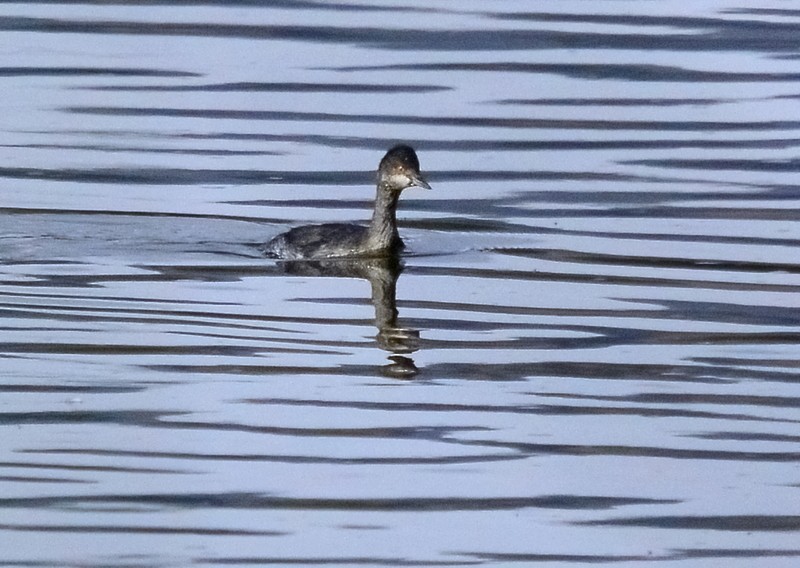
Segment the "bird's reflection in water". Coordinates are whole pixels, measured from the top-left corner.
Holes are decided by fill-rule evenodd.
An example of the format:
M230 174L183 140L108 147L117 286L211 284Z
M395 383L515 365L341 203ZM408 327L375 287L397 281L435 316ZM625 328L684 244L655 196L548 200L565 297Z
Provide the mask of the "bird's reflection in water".
M398 314L396 303L396 284L403 267L399 259L396 255L386 257L376 258L285 261L279 264L287 274L293 275L356 278L368 280L371 286L371 298L375 311L375 324L378 330L376 338L379 347L392 354L388 358L390 363L382 367L382 374L395 378L412 378L419 372L410 355L418 350L420 340L419 331L399 326L397 322Z

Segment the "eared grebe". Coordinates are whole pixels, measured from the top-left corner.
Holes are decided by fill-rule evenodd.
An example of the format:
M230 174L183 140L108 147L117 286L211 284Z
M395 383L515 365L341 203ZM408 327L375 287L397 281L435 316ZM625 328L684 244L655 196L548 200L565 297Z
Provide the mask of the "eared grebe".
M297 227L275 237L266 244L264 251L270 257L290 260L301 259L319 259L324 258L386 256L404 247L397 228L396 211L398 200L403 189L413 186L431 189L420 173L418 159L414 150L406 145L397 145L388 151L380 162L377 174L377 193L372 218L368 227L353 224L335 223Z

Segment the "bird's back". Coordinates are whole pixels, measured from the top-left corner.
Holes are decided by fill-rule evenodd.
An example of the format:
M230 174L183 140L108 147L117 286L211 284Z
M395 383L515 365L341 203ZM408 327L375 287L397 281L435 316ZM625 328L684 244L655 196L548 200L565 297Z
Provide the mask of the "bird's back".
M353 224L339 223L300 226L279 235L268 242L265 246L264 252L271 257L292 260L296 259L327 258L356 256L364 252L365 244L368 239L368 227Z

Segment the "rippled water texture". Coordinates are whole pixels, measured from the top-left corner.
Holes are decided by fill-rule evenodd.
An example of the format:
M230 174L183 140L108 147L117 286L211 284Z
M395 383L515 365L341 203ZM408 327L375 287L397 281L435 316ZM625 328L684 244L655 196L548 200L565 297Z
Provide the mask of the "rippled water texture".
M405 1L0 2L0 415L0 567L397 566L647 565L692 567L797 566L800 561L800 261L800 9L786 1ZM286 228L304 223L369 219L376 163L398 141L414 144L433 191L407 190L400 203L400 230L408 245L402 259L280 264L261 256L260 245Z

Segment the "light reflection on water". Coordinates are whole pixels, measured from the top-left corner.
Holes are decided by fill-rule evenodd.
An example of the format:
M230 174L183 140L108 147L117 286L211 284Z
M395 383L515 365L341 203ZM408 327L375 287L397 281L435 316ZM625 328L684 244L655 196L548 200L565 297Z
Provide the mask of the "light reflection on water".
M5 111L0 120L0 361L0 564L9 566L368 565L670 564L692 566L793 566L799 554L797 345L800 340L797 216L797 13L774 1L753 8L708 0L687 11L684 3L532 3L453 4L281 3L120 4L5 3L0 10ZM400 140L414 144L434 191L404 194L399 214L408 249L402 260L283 264L261 258L260 243L296 223L368 219L374 167L386 148Z

